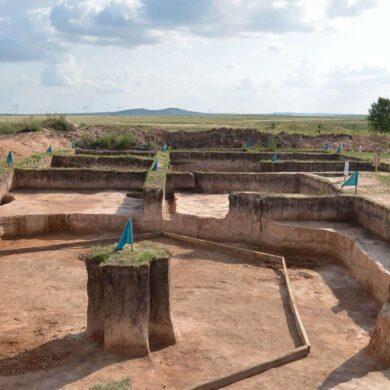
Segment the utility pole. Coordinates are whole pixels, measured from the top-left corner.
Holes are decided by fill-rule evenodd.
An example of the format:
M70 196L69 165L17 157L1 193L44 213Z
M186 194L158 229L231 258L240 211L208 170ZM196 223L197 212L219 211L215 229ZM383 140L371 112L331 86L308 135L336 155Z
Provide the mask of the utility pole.
M88 113L89 107L90 106L83 106L84 112L87 113Z
M12 104L12 108L15 116L19 115L18 114L18 110L19 106L18 104L14 104L13 106Z

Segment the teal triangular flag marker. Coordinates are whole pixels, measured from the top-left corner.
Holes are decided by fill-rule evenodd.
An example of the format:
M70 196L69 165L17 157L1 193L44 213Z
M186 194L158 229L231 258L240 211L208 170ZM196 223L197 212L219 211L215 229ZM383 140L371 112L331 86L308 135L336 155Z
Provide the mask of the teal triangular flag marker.
M330 146L327 142L324 147L324 150L327 151L330 149Z
M343 144L340 144L337 149L336 153L338 154L342 154L341 153L343 150Z
M157 158L154 162L152 169L153 171L157 171L158 169L158 163Z
M8 155L7 156L6 162L8 166L12 166L13 164L13 156L12 151L9 151Z
M123 250L126 245L129 244L133 245L134 241L133 234L133 227L132 220L130 217L122 233L119 241L115 249L116 251L121 250Z
M75 149L76 147L76 143L74 140L71 144L72 149Z
M356 188L358 184L359 172L359 171L356 171L343 183L341 187L352 186L356 186Z
M51 154L52 152L52 146L50 145L47 150L46 153Z
M276 162L277 160L277 154L275 153L273 154L271 160L272 158L272 162Z
M163 151L166 152L168 148L167 144L165 142L163 146Z

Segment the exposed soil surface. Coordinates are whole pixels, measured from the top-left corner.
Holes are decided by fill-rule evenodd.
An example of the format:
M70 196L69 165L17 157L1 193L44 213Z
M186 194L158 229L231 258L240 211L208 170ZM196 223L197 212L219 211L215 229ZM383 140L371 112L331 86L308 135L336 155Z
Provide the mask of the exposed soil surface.
M71 249L2 257L0 315L0 387L8 389L87 389L94 383L131 378L134 389L183 389L200 382L259 362L294 348L298 339L287 304L285 286L281 284L279 272L218 253L162 239L161 243L171 251L172 293L173 320L178 338L177 345L152 353L148 358L128 360L122 356L109 355L103 352L101 347L86 340L84 334L86 322L86 273L84 263L77 258L86 249ZM288 389L317 388L328 389L343 383L345 388L360 388L385 389L389 382L390 371L380 371L364 351L378 311L378 306L347 273L341 266L325 263L320 267L312 269L294 268L290 273L299 309L312 344L312 353L308 358L271 371L231 387L237 389L281 388Z
M0 136L0 156L6 156L11 149L16 158L29 156L34 153L45 153L50 144L52 146L53 150L66 148L70 148L71 145L69 139L59 133L56 133L48 131L43 131L39 132L35 132L23 133L14 135Z
M188 214L203 217L224 218L229 210L229 194L205 194L183 193L176 192L175 197L174 206L171 211L183 214Z
M54 190L50 191L42 190L16 190L8 194L15 199L11 202L0 206L0 216L17 215L40 214L82 213L127 215L128 216L137 216L143 213L143 199L139 199L128 197L126 192L116 191L92 192L94 191L64 191Z

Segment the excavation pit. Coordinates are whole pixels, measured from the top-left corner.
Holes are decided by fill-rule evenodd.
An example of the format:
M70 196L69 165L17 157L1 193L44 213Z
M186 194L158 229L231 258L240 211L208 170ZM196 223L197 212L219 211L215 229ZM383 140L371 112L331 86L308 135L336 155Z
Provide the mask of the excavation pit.
M299 339L289 307L286 289L278 271L242 257L223 253L163 238L154 241L171 251L172 314L177 331L178 343L168 348L151 353L150 360L119 358L104 353L99 345L91 343L84 337L87 316L86 269L79 256L89 250L81 247L24 254L17 254L2 257L2 271L4 283L0 285L2 321L0 328L1 339L0 382L5 388L59 388L67 385L75 388L86 389L105 378L129 373L135 389L162 388L183 389L217 376L223 375L274 357L299 345ZM379 309L378 304L368 296L340 265L329 262L317 262L313 259L319 265L307 268L297 265L289 270L292 287L314 352L307 358L237 384L231 388L248 388L271 387L277 382L281 387L310 388L318 387L325 389L338 384L352 385L358 381L366 386L386 386L388 380L377 368L374 361L364 352ZM9 289L9 282L16 287Z

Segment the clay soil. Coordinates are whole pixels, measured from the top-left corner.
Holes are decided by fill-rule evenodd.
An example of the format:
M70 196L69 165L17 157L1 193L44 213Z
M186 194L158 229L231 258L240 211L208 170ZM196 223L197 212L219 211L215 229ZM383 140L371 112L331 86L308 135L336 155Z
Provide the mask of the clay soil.
M9 193L10 197L15 198L11 202L0 206L0 216L17 215L40 214L80 213L113 214L131 216L137 216L143 212L143 199L132 198L128 197L126 192L120 191L76 191L54 190L16 190Z
M6 156L11 149L16 158L23 157L27 157L34 153L45 153L50 144L54 150L66 148L70 148L70 141L63 135L45 130L46 131L25 133L13 135L0 136L0 156Z
M85 266L78 256L87 249L71 249L5 256L1 258L2 267L0 289L0 389L87 389L94 384L130 378L134 389L184 389L203 381L262 361L288 351L298 344L298 339L286 298L286 290L277 271L219 253L196 248L169 240L157 240L172 253L171 273L173 318L178 340L176 345L153 353L147 358L129 360L125 357L105 354L100 346L89 342L85 337L87 296ZM312 344L312 353L308 358L273 370L235 385L231 389L310 389L314 388L329 389L338 385L342 388L360 388L385 389L389 382L390 371L380 371L365 351L379 307L348 274L341 266L327 262L317 267L303 268L290 261L290 273L297 302ZM26 239L25 246L31 246Z

